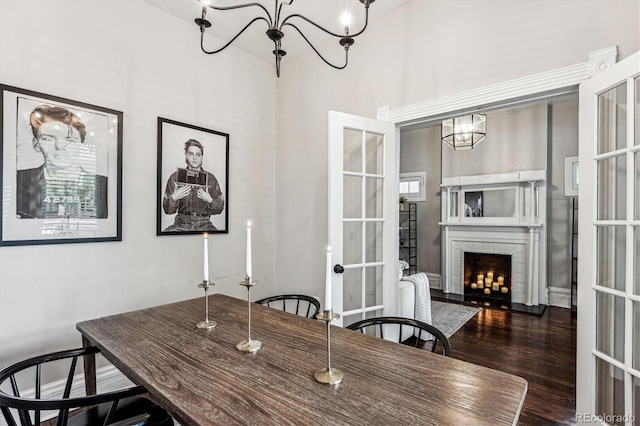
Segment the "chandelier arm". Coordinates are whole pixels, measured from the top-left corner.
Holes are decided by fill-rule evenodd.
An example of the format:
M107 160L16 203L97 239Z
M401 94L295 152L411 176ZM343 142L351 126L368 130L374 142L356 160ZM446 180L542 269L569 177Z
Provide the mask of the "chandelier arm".
M313 25L319 29L332 36L339 38L345 37L345 34L338 34L331 31L323 27L312 20L300 14L291 14L284 19L280 25L280 31L286 25L294 25L287 22L290 18L299 18ZM363 28L355 34L349 34L350 37L355 37L363 33L367 27L368 23L368 13L369 9L368 4L365 8L365 22Z
M261 8L266 14L268 18L268 22L270 29L273 24L272 18L268 10L262 4L258 3L250 3L231 6L224 7L220 6L216 6L202 3L207 7L217 10L231 10L249 7L256 6ZM267 20L264 17L263 19Z
M348 47L345 47L345 61L344 65L340 66L335 65L331 63L326 59L322 55L308 39L298 27L290 23L285 24L290 26L297 30L302 37L315 52L326 64L336 69L345 69L348 64Z
M283 0L280 4L277 10L277 12L275 17L276 27L279 20L280 15L281 17L281 12L283 5L285 5L290 6L294 1L295 0L291 0L287 3Z
M201 29L201 48L204 53L209 54L213 54L221 52L225 49L256 21L263 20L269 24L269 22L266 18L262 17L256 17L251 21L239 32L228 42L221 48L213 51L209 51L205 50L204 45L204 29Z

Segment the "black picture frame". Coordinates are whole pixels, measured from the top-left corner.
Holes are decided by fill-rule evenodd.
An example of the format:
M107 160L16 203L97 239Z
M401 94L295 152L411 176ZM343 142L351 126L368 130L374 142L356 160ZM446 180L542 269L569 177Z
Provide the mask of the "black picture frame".
M483 191L475 191L473 192L465 192L464 217L483 217Z
M211 233L229 233L229 134L165 118L158 117L157 126L158 143L157 180L157 218L156 235L177 235ZM190 167L187 162L187 150L201 153L201 166L197 168ZM183 187L190 193L180 200L174 200L169 197L175 190ZM201 197L202 192L206 192L214 201L208 202ZM202 146L201 150L197 150L198 144ZM197 145L192 143L187 141L196 141Z
M0 121L2 125L0 148L0 185L3 189L0 216L3 220L0 226L0 246L7 246L122 241L122 166L123 144L123 113L112 109L8 85L0 84Z

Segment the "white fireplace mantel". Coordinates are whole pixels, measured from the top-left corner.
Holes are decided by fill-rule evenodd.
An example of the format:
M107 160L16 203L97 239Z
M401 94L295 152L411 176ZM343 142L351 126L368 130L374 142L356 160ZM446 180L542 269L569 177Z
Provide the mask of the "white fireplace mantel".
M464 252L511 255L512 266L512 302L532 306L547 303L546 280L546 190L544 170L476 176L463 176L443 179L443 202L441 226L443 230L442 235L442 250L443 289L445 293L464 294ZM469 209L464 206L466 192L481 193L483 198L488 198L486 191L507 189L512 196L509 200L511 204L507 210L512 214L504 217L469 217L464 215ZM485 212L484 206L479 210Z

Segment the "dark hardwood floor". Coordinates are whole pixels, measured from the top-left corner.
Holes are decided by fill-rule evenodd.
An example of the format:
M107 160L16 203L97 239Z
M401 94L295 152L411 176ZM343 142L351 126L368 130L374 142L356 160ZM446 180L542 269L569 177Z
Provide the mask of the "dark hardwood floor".
M550 307L540 316L481 308L480 312L451 337L452 357L509 373L525 378L528 382L528 390L523 409L521 413L519 425L575 425L575 392L576 316L568 309Z

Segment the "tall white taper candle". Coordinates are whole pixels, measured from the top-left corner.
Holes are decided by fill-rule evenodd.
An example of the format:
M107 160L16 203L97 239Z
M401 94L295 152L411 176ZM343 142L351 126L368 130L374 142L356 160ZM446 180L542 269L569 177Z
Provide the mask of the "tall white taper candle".
M204 238L203 242L204 250L203 267L204 275L204 281L207 282L209 281L209 277L208 258L208 237L206 231L204 234Z
M251 222L249 221L247 225L247 230L246 253L246 275L249 279L249 282L251 282L252 274L252 268L251 245Z
M325 296L324 310L331 310L331 251L329 246L327 249L326 272Z

